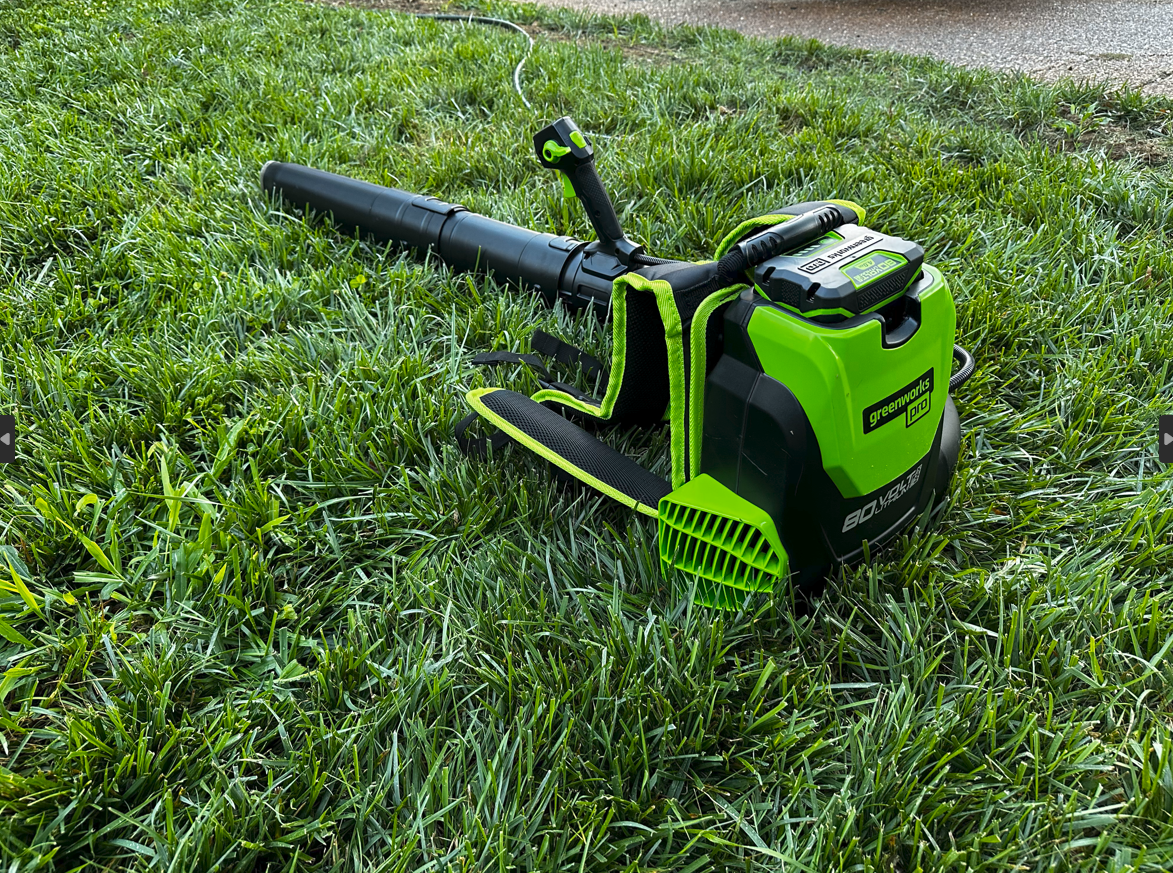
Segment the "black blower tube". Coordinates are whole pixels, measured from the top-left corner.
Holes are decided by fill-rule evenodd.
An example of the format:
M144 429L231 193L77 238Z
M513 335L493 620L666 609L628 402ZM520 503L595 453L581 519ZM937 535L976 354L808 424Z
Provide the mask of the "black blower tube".
M378 239L433 250L453 269L493 272L496 278L540 291L550 303L560 299L572 309L594 307L605 313L609 308L614 279L632 269L674 262L634 253L626 266L604 245L538 232L488 218L435 198L377 185L296 164L270 161L261 170L261 185L266 193L279 195L287 204L331 216L338 229L368 234ZM745 280L744 270L785 250L801 247L846 220L837 207L821 207L767 229L734 246L718 263L709 283L713 291Z
M533 231L488 218L435 198L377 185L296 164L270 161L261 170L261 185L266 193L279 195L287 204L331 215L338 229L366 233L380 240L400 242L421 249L431 248L451 267L462 270L492 271L498 279L529 287L542 293L551 302L559 298L573 308L609 305L613 278L628 270L617 263L595 264L584 242L572 238Z

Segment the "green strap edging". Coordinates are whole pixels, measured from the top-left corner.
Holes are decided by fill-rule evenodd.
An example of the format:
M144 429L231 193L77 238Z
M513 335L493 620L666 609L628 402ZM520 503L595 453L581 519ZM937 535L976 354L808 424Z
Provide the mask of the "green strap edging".
M672 285L666 280L650 280L636 272L623 274L614 281L612 293L613 341L612 363L606 394L598 407L555 389L545 389L534 394L531 399L538 403L553 401L602 420L610 419L623 382L626 362L626 297L629 289L653 294L663 325L668 359L669 395L670 400L667 413L670 429L673 487L678 487L690 478L686 463L686 450L688 446L688 430L685 418L687 377L685 373L683 328Z

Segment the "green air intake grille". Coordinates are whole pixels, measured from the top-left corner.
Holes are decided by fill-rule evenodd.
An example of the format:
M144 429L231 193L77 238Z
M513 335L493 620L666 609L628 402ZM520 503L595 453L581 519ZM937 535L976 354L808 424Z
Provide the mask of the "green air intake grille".
M660 500L659 508L659 553L664 569L673 568L698 577L698 600L712 606L737 606L746 592L772 592L778 579L789 572L787 556L779 540L772 519L765 512L734 493L707 475L702 474Z

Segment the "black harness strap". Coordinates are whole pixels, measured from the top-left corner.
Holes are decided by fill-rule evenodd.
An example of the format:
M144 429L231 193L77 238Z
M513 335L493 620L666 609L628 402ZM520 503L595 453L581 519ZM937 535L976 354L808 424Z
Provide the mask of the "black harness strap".
M572 367L578 365L582 367L583 372L587 379L593 382L603 374L604 368L602 363L596 358L579 348L569 344L541 330L536 330L531 338L531 348L538 353L554 359L564 365Z
M455 440L461 452L467 456L471 455L483 460L488 457L488 449L490 446L495 453L514 441L507 434L499 430L493 432L486 437L466 437L465 434L469 426L481 418L479 414L475 412L460 420L456 425L454 430Z
M537 355L504 351L496 352L482 353L475 356L471 362L475 365L494 365L523 363L535 371L545 381L551 381L551 376Z
M565 393L579 400L598 406L600 401L570 384L555 380L537 355L504 351L477 354L471 361L475 365L525 364L537 374L539 382L544 389L554 389ZM605 372L602 363L592 355L545 332L538 330L531 336L531 347L539 354L551 358L568 367L581 366L584 374L591 382L597 379Z
M531 348L540 355L551 358L568 367L581 366L584 374L588 380L594 381L604 373L604 366L598 359L588 353L545 332L538 330L531 336ZM553 381L551 376L538 355L519 353L508 351L500 351L477 354L471 361L475 365L525 364L535 371L544 381L549 382L561 389L562 385Z

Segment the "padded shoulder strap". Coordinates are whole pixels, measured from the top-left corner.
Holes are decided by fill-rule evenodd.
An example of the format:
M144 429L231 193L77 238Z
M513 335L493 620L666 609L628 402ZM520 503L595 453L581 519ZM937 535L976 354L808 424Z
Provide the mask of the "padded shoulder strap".
M471 391L466 397L473 409L512 438L571 475L624 504L648 515L657 516L659 500L673 490L670 483L640 466L633 460L618 452L552 410L521 394L507 390L490 388Z
M714 346L720 325L710 319L714 312L744 286L718 288L715 264L672 263L643 268L616 278L613 288L614 346L612 365L606 396L596 407L562 390L542 390L532 397L538 403L553 403L603 419L610 419L629 424L651 424L665 417L669 421L673 486L678 488L698 472L704 381L716 355L709 354L709 346Z

